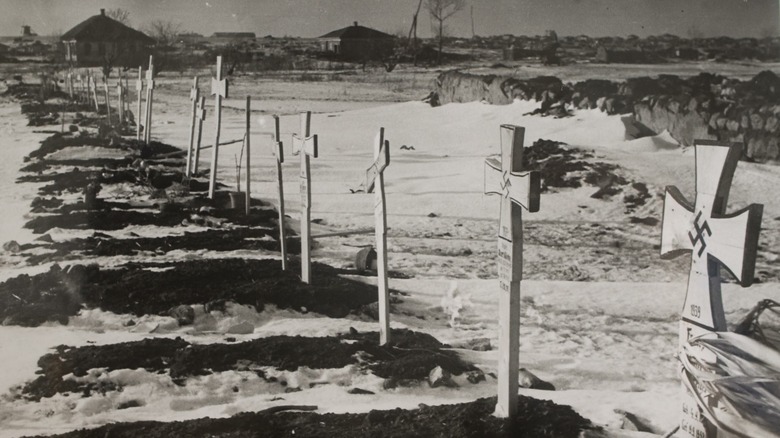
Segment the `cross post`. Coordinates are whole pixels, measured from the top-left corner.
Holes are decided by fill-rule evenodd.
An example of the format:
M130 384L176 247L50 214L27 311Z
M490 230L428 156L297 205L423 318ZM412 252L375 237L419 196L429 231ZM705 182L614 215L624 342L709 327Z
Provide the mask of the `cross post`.
M95 77L90 73L89 79L90 81L90 90L95 107L95 111L99 114L99 105L96 88L97 88Z
M498 399L495 415L504 418L513 417L517 411L519 354L520 300L520 284L522 277L522 208L526 209L530 212L537 212L540 207L541 180L538 171L522 172L524 128L511 125L501 125L501 161L489 157L485 162L485 194L501 196L500 214L498 236L499 314Z
M367 194L376 189L374 205L377 264L378 306L380 329L380 345L384 345L390 342L391 335L389 321L389 295L387 249L387 232L386 199L384 187L384 171L390 164L389 142L384 137L384 128L380 128L374 143L374 163L367 169L365 185Z
M246 150L246 162L245 160L246 167L245 172L246 178L245 193L246 191L245 202L245 214L250 215L251 198L250 185L251 178L250 177L250 155L251 137L250 133L251 129L251 96L247 95L246 98L245 134L244 139Z
M280 139L280 120L278 116L274 114L274 137L275 143L273 147L273 154L276 159L277 183L277 189L279 200L278 216L279 230L279 238L282 261L282 270L287 270L287 263L288 259L287 252L285 224L284 189L283 184L283 173L282 164L284 161L283 143Z
M199 99L198 76L195 76L193 82L190 94L191 106L191 120L188 144L187 157L185 173L186 177L190 178L192 170L192 159L195 140L195 136L197 113L197 108Z
M211 94L215 96L215 130L210 173L209 198L213 200L216 185L216 181L218 158L219 143L222 113L222 99L227 97L228 90L226 79L222 79L222 56L217 56L216 65L216 78L212 78L211 85Z
M108 82L107 78L104 77L104 92L105 96L106 112L107 117L108 125L111 126L111 118L110 95L108 83Z
M118 104L118 117L120 129L120 134L123 130L124 124L124 116L125 94L125 90L123 86L121 73L117 84Z
M720 267L722 266L736 278L743 287L751 286L753 279L763 210L763 205L753 204L732 214L727 214L726 209L733 176L742 151L742 144L725 144L713 141L697 140L693 143L695 147L695 180L696 196L692 205L675 186L667 186L665 195L661 241L661 258L668 259L691 253L691 265L686 295L682 311L679 331L678 354L682 354L682 347L692 338L727 329L721 291ZM717 432L702 414L694 397L683 384L683 396L681 430L695 437L715 437Z
M136 126L136 140L139 141L141 140L141 116L143 105L143 69L140 65L138 68L138 78L136 82L137 100L137 105Z
M155 86L154 73L153 55L150 55L149 60L149 67L146 73L147 90L146 103L146 125L144 131L144 140L147 145L150 143L151 139L152 112L153 96Z
M206 117L205 104L205 96L200 96L198 102L196 111L197 135L196 143L194 153L194 157L192 171L193 174L197 174L198 170L202 137L203 123Z
M73 76L71 71L70 70L67 74L68 88L69 97L72 101L73 97Z
M307 112L300 115L300 135L293 135L292 141L293 149L293 154L300 154L300 194L302 203L301 214L301 278L304 283L311 283L311 245L312 241L311 234L311 194L310 157L318 158L318 146L317 135L310 135L311 112Z

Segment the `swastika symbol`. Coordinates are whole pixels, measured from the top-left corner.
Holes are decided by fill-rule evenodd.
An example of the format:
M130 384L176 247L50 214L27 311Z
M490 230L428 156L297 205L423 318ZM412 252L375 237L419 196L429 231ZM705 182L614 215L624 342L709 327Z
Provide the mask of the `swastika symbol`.
M505 171L502 173L501 184L501 188L503 192L504 197L506 198L510 196L510 193L511 181L509 177L509 172Z
M696 246L698 242L702 242L698 252L698 257L701 257L706 248L706 242L704 238L704 232L706 231L708 237L712 236L712 232L706 220L700 225L699 221L702 215L701 210L697 215L694 221L694 226L696 233L695 237L689 230L688 234L689 238L694 247Z

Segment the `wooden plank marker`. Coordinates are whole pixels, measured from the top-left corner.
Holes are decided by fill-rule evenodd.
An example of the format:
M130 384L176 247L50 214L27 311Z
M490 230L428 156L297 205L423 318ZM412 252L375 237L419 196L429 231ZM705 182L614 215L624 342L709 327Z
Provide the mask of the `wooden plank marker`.
M136 140L141 141L141 118L143 98L142 92L143 90L143 70L141 66L139 66L138 71L138 78L136 82L137 100L137 105L136 126Z
M386 199L384 187L384 170L390 165L389 143L384 137L384 128L380 128L374 144L374 163L367 169L365 185L367 194L375 190L374 214L375 218L375 226L377 261L378 307L380 330L380 345L384 345L390 342L391 335L389 321L389 295L387 249L387 230Z
M118 118L120 129L120 134L123 130L124 123L125 99L125 89L123 85L121 73L117 84L118 104Z
M210 173L209 198L213 200L216 185L216 181L218 158L219 143L222 113L222 99L228 97L228 87L226 79L222 79L222 56L217 56L216 65L216 78L212 78L211 85L211 95L215 95L215 130Z
M111 117L110 96L108 83L108 79L104 77L103 80L103 85L105 97L106 114L107 120L109 127L111 124Z
M284 191L283 180L283 170L282 166L284 159L283 143L280 136L280 120L278 116L274 114L274 136L275 144L273 148L273 154L276 159L277 187L277 191L279 199L278 214L280 248L282 259L282 270L287 270L287 263L288 261L286 240L285 221Z
M522 208L526 209L530 212L537 212L540 207L540 176L538 172L521 172L524 135L524 128L511 125L501 125L501 161L489 157L485 162L485 194L495 194L501 196L500 214L498 236L499 314L498 399L495 415L502 418L513 417L517 411L518 387L520 308L520 284L522 277L522 246L523 242L522 221Z
M198 100L197 108L196 112L197 134L196 144L195 146L193 163L192 174L196 174L198 171L202 138L203 123L206 119L205 100L205 96L200 96Z
M246 96L246 107L245 130L244 144L246 149L245 153L246 159L245 163L246 167L245 172L246 177L245 194L246 192L245 201L245 214L249 216L251 203L251 197L250 184L251 180L250 175L250 167L251 127L251 96Z
M154 75L155 77L153 59L153 55L150 55L149 60L149 67L146 73L146 77L147 87L145 124L144 131L144 141L147 145L151 140L152 109L153 99L153 95L155 86Z
M736 278L744 288L753 283L763 206L754 203L736 213L725 214L733 176L742 150L741 144L725 144L711 141L695 140L696 195L694 203L690 203L675 186L667 186L665 195L661 241L661 258L668 259L687 253L691 253L691 265L686 296L682 311L679 332L678 354L691 338L727 329L721 291L720 269L721 265ZM683 399L680 429L691 436L713 438L718 434L715 427L706 419L690 391L683 385ZM683 377L687 371L682 368Z
M192 110L191 111L191 120L189 137L187 155L185 174L188 179L191 175L193 166L192 164L196 132L197 114L199 98L198 78L196 75L193 80L193 85L191 89L190 96Z
M95 110L95 111L99 113L99 105L96 88L97 88L95 77L90 73L89 80L89 84L91 96L94 102Z
M73 87L73 74L70 70L67 74L67 81L69 97L72 101L74 92Z
M301 278L304 283L311 283L311 245L312 241L311 232L311 194L310 157L318 158L318 144L317 135L310 135L311 112L307 112L300 115L300 135L293 135L292 141L293 153L300 155L300 194L302 203L301 214Z

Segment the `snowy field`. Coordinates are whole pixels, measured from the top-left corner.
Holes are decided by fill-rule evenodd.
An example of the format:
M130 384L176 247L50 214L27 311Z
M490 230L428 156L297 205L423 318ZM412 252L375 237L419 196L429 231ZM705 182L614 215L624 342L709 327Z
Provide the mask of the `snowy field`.
M388 212L390 269L410 278L390 278L390 288L400 292L402 301L392 306L391 326L427 332L449 345L487 373L496 372L498 287L495 254L499 201L483 194L483 159L499 152L499 125L510 124L526 127L526 146L539 139L555 140L592 152L597 160L617 165L622 176L646 184L653 198L628 215L621 194L602 199L590 198L597 188L553 189L542 194L541 211L523 216L526 235L519 364L556 387L556 391L520 389L522 394L567 404L614 436L658 436L678 424L679 383L675 353L679 312L683 302L688 259L661 261L659 255L660 227L631 223L630 216L661 218L663 187L674 184L693 199L694 150L679 147L669 135L626 141L621 118L594 111L576 111L573 117L558 119L524 115L537 107L533 101L497 107L475 102L434 108L417 101L397 103L331 100L260 100L252 103L252 195L275 202L275 161L271 154L273 113L280 114L286 161L284 167L288 215L298 218L298 162L291 152L291 134L299 130L297 111L313 110L312 133L319 135L320 157L312 160L312 217L318 220L314 233L373 227L373 195L355 193L373 159L372 141L381 126L391 146L391 164L385 174ZM0 437L56 433L118 421L169 420L226 416L276 405L276 390L237 370L195 378L184 388L145 370L93 371L86 379L109 379L127 384L125 391L81 398L80 394L60 395L35 403L12 399L13 388L34 377L38 358L57 345L107 344L155 336L180 337L195 343L226 342L224 329L239 320L254 324L254 334L237 336L239 340L280 334L318 336L378 329L373 321L354 318L329 318L272 309L259 314L237 305L209 324L180 327L169 317L149 317L128 328L130 316L84 310L66 326L52 325L38 328L0 327L0 390L8 395L0 397ZM416 387L384 390L380 378L362 375L349 367L336 370L299 369L284 376L288 382L317 382L313 389L283 395L285 404L318 405L320 412L363 412L374 409L463 402L495 394L495 379L453 388ZM727 317L732 324L762 298L780 299L777 269L780 208L775 189L780 185L780 168L772 165L740 162L735 176L729 211L754 203L765 204L757 276L765 280L747 290L730 283L723 288ZM15 184L23 158L47 135L32 133L15 102L0 103L0 143L4 156L0 163L1 241L31 242L35 235L22 228L36 184ZM162 91L155 105L154 139L181 147L187 143L189 113L185 81L178 81L179 97ZM359 247L372 242L372 235L318 239L313 259L337 267L349 267ZM241 137L244 120L242 94L236 90L223 115L222 140ZM11 255L1 256L1 278L48 270L48 266L27 267ZM233 156L238 147L222 147L219 178L229 185L234 184ZM637 416L652 432L623 431L625 411ZM165 255L181 259L215 257L203 251ZM375 395L351 395L342 388L354 385L374 391ZM495 349L475 352L469 344L486 338ZM147 403L132 409L117 409L123 402L140 397ZM213 140L213 119L206 120L203 143ZM61 230L51 234L60 240L79 233ZM169 231L150 228L133 232L152 235ZM140 257L95 261L112 265ZM236 253L242 257L274 257L279 255ZM107 233L121 238L129 229ZM203 154L205 167L211 153Z

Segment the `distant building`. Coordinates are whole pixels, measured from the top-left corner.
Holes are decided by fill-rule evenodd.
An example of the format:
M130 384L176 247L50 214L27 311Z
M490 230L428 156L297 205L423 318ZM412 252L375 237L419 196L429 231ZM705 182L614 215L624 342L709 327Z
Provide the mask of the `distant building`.
M235 41L248 40L253 40L257 38L254 32L215 32L212 36L212 38L227 42Z
M65 60L73 65L88 66L99 66L108 61L117 66L137 67L147 58L150 52L150 46L154 44L154 40L143 33L127 26L105 15L105 10L101 9L99 14L89 18L62 35Z
M351 26L330 32L318 38L320 42L321 51L332 53L348 60L379 59L392 52L395 42L395 37L391 35L366 27L360 25L356 22Z
M653 62L647 54L641 50L629 49L609 49L603 45L598 45L595 58L596 62L607 63L626 63L639 64Z

